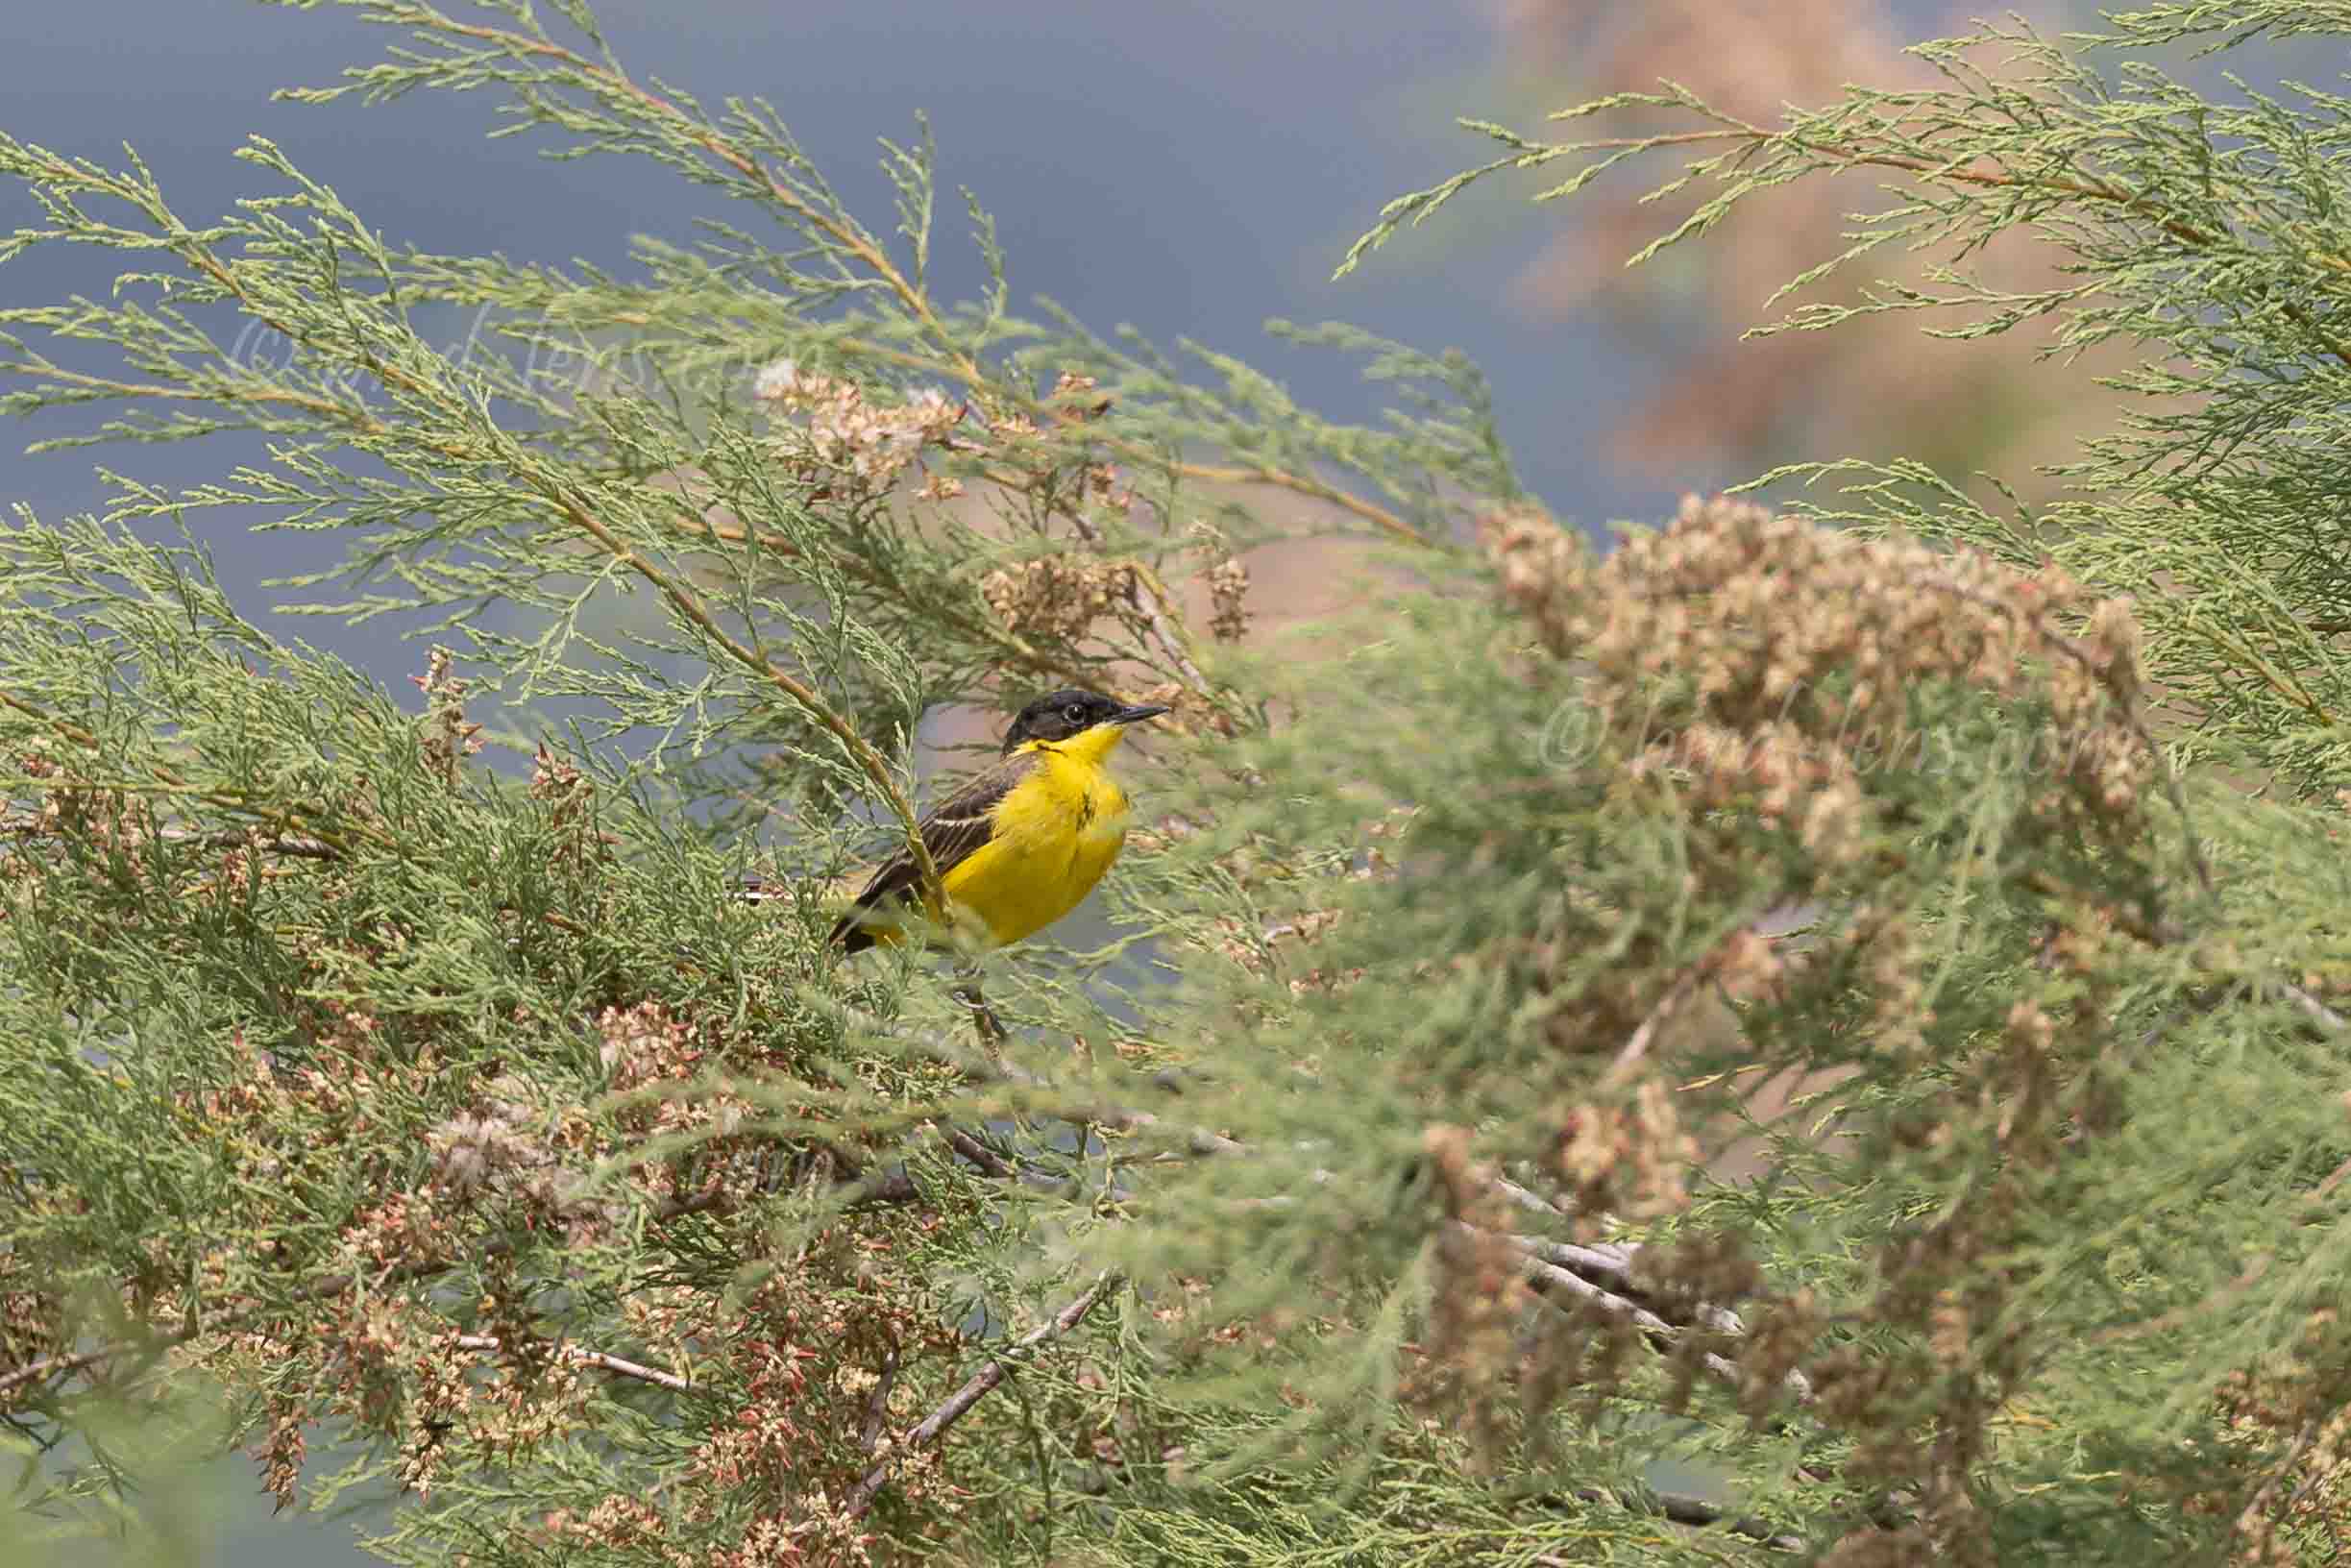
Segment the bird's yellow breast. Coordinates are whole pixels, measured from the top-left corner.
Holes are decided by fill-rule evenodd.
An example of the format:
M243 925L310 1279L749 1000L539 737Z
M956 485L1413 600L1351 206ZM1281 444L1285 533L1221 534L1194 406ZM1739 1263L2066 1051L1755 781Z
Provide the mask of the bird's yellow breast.
M1018 941L1063 918L1087 896L1120 853L1126 833L1128 798L1103 764L1120 736L1116 726L1103 726L1058 744L1034 744L1036 764L994 808L991 840L943 877L945 898L965 917L978 919L997 945Z

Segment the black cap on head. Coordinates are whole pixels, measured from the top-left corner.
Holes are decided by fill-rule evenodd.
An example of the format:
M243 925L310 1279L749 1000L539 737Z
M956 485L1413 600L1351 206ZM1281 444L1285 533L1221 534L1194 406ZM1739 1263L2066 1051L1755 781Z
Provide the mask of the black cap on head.
M1059 742L1104 723L1132 723L1171 711L1164 704L1127 705L1104 695L1068 687L1034 700L1020 711L1005 737L1003 749L1007 754L1029 741Z

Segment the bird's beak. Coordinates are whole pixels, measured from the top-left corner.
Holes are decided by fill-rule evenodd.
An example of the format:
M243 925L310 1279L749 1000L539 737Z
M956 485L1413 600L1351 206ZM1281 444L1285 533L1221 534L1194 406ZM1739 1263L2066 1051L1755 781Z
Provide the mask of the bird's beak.
M1160 704L1142 704L1124 707L1113 716L1111 722L1122 725L1132 724L1171 712L1170 706Z

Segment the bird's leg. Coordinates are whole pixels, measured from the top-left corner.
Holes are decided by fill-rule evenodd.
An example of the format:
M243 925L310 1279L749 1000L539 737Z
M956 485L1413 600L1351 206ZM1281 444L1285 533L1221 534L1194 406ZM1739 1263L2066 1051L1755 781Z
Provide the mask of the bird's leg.
M964 964L957 967L958 981L951 994L970 1011L974 1026L984 1047L992 1056L1009 1041L1009 1033L984 998L977 964Z

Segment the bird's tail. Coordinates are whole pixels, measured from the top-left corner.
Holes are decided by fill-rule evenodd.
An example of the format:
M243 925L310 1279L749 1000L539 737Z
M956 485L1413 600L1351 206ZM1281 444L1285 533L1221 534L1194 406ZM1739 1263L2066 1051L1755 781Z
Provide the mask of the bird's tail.
M844 915L833 926L828 936L828 943L840 945L845 953L854 954L875 944L875 939L865 923L866 911L861 907Z
M841 946L845 953L854 954L875 945L879 939L869 927L872 915L871 906L862 902L853 906L838 919L827 935L827 943ZM735 882L731 894L737 901L753 904L786 901L790 895L783 884L768 882L756 877L746 877Z

